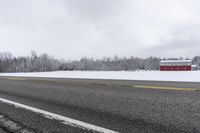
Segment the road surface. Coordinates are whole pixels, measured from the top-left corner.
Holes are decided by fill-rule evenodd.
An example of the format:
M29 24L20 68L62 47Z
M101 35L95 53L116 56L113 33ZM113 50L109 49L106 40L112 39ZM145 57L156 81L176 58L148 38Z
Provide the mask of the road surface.
M107 80L74 79L48 78L12 77L0 77L0 132L20 132L25 131L29 132L60 133L70 133L98 132L98 130L91 130L90 125L85 128L80 126L79 124L71 124L50 116L43 115L47 112L58 115L63 118L68 118L103 128L105 132L114 131L112 132L131 133L187 133L189 132L196 133L200 132L200 83L168 82L144 81ZM38 113L28 109L21 107L21 104L38 110L45 111L44 114ZM7 103L1 99L20 104L20 106Z

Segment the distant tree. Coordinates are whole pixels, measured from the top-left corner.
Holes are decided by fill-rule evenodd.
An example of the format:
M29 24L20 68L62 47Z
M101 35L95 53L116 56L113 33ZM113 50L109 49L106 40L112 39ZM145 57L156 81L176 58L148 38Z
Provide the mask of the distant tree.
M196 65L197 65L197 69L200 69L200 56L196 56L192 59L192 63Z

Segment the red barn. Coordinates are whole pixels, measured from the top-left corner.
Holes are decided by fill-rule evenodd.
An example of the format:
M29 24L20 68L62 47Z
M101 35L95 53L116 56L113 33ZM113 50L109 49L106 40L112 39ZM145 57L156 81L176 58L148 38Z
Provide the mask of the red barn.
M191 71L192 69L192 61L190 60L162 60L164 61L160 61L160 71Z

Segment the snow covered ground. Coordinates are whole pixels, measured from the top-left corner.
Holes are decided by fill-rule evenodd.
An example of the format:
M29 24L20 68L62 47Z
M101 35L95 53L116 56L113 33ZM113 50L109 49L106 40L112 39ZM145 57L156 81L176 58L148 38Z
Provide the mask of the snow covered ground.
M200 82L200 71L183 71L171 72L151 71L139 71L135 72L121 71L55 71L53 72L43 72L23 73L0 73L0 76L18 76L35 77L39 77L66 78L74 78L93 79L107 79L126 80L143 80L162 81L181 81L196 82Z

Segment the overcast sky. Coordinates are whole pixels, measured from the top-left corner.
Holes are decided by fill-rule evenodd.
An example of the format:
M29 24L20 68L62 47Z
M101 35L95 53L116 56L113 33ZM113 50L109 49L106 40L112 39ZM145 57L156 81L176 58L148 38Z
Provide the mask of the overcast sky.
M195 55L200 55L200 0L0 0L0 51L8 51L17 56L26 55L30 54L31 49L41 53L47 53L57 58L64 59L78 59L84 56L99 58L105 56L112 56L116 55L121 56L132 56L145 57L149 56L176 57L184 56L185 57L191 57Z

